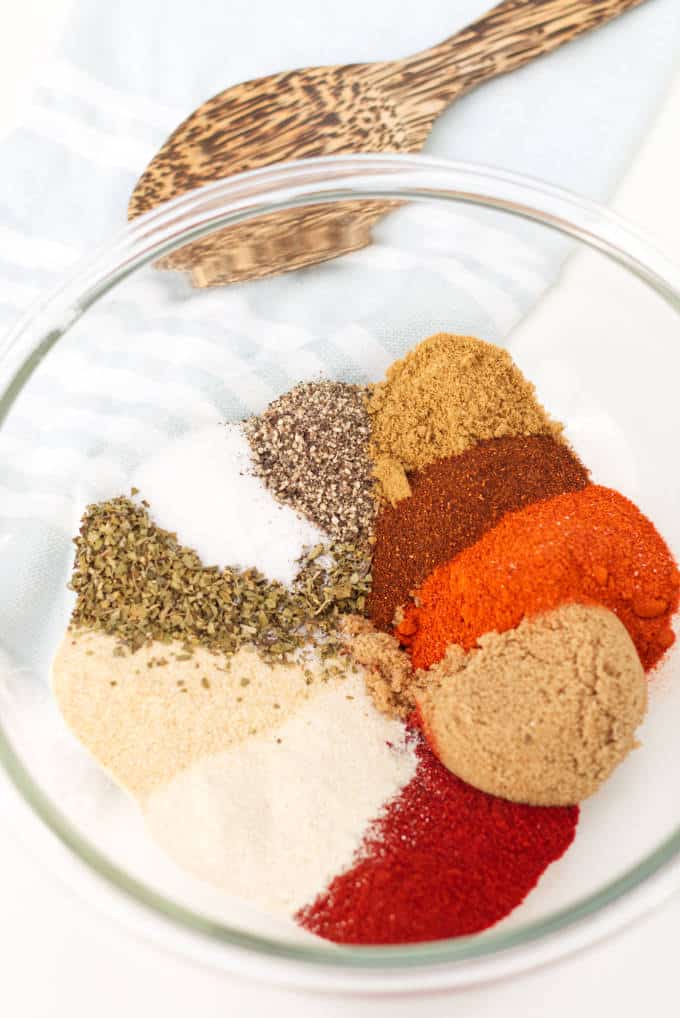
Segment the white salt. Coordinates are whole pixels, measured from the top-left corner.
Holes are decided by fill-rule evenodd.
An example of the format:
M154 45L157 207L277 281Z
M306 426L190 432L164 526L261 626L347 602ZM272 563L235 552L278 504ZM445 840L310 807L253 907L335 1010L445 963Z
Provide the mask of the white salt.
M177 864L236 897L243 898L270 912L292 914L313 900L335 876L350 867L370 825L415 773L416 758L403 725L378 713L366 694L363 677L358 675L319 690L276 730L251 738L222 753L202 759L153 793L146 802L146 816L152 835Z
M170 443L138 467L132 481L149 504L152 520L161 527L177 533L179 542L194 549L205 564L245 569L255 567L268 577L290 585L297 570L296 562L306 546L322 543L326 537L317 527L274 499L260 479L253 474L248 442L239 424L210 426L190 433Z

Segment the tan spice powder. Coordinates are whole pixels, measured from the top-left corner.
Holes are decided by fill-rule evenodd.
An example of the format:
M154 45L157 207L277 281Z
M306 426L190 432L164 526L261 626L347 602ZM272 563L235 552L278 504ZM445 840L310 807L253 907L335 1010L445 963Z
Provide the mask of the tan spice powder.
M572 805L594 793L636 744L635 731L646 711L647 685L637 651L625 627L613 613L597 605L566 604L550 612L521 622L517 629L481 635L478 647L468 652L453 643L442 660L427 671L411 669L409 656L399 650L393 636L375 631L365 619L349 618L342 624L351 657L365 668L365 685L377 708L392 717L404 717L418 706L429 744L445 766L467 783L490 794L514 801L538 805Z
M376 630L370 621L357 615L348 615L341 622L341 632L348 650L353 660L365 669L364 676L366 688L379 712L395 718L405 719L415 707L415 694L427 681L427 672L413 670L410 659L393 636Z
M156 641L132 653L118 653L115 637L87 629L68 629L52 664L52 687L62 716L77 738L108 773L127 790L143 798L201 758L224 751L254 733L265 733L296 712L307 698L323 687L328 674L317 658L302 664L270 664L253 647L244 647L228 657L195 646L192 656L183 653L181 643L160 644ZM348 672L346 660L338 663L336 683Z
M634 644L622 622L609 610L594 605L569 604L523 622L514 630L480 636L479 647L467 653L453 644L444 659L429 672L432 681L416 695L429 743L442 762L456 775L485 792L513 801L544 806L570 806L592 795L636 745L635 730L642 721L647 707L647 682Z
M534 386L525 379L506 350L473 337L439 333L423 341L388 369L385 381L373 387L368 406L372 428L371 451L375 464L374 472L386 499L393 504L410 493L406 473L445 457L458 454L481 440L516 435L548 434L558 436L563 426L551 419L536 399Z

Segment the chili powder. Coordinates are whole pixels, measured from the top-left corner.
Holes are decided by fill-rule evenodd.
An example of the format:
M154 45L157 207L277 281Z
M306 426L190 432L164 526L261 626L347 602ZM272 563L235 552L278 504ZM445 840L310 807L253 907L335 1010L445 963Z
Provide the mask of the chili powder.
M673 556L657 530L632 502L616 491L592 484L578 492L560 495L506 515L496 527L449 562L436 568L417 592L417 603L410 606L395 633L409 647L414 667L427 668L442 658L450 642L471 649L481 634L494 630L501 633L518 625L522 618L548 611L570 601L601 604L613 611L627 628L646 670L652 668L675 640L670 620L678 605L680 578Z
M408 602L410 593L420 585L436 566L448 561L498 523L506 513L542 499L583 488L588 482L588 473L572 451L564 444L546 434L492 439L480 442L461 454L440 460L410 475L411 497L398 502L396 506L383 505L376 521L376 540L372 565L372 588L367 600L367 612L377 627L387 631L392 626L395 610Z
M450 773L434 756L417 730L415 714L411 720L418 759L416 774L367 834L353 867L336 877L322 894L295 917L299 923L313 933L339 943L373 945L418 942L478 933L504 917L522 902L549 864L566 852L574 837L579 815L578 807L535 807L508 802L474 789Z

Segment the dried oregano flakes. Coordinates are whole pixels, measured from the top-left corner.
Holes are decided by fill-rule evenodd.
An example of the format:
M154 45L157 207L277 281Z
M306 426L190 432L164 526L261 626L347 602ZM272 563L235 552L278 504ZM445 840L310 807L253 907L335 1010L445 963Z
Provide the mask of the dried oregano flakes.
M196 643L218 652L231 653L248 644L257 647L266 658L283 660L310 641L320 643L323 654L334 653L337 647L334 637L338 617L348 612L362 612L371 580L369 558L354 545L338 541L308 549L300 560L298 573L291 589L253 569L205 567L196 553L178 543L176 535L154 525L146 508L123 496L88 506L77 538L75 564L70 586L78 597L71 621L74 626L85 626L117 637L120 647L134 651L151 640L184 642L189 648Z

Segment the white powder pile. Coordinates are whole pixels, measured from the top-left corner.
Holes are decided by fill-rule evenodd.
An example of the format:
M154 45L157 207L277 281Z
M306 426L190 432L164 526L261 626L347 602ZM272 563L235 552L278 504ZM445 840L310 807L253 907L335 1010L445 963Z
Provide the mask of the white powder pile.
M146 803L147 822L156 841L179 865L234 896L248 900L271 912L291 914L314 900L333 878L350 866L368 828L415 773L416 759L402 724L378 713L365 693L363 676L354 676L320 689L279 727L261 736L253 737L223 753L200 760L150 796Z
M296 562L305 547L321 543L326 539L320 530L289 507L279 504L252 471L250 447L240 425L231 424L207 427L188 434L172 442L137 468L132 482L151 506L152 518L157 525L176 534L180 543L195 549L204 563L221 567L256 568L268 577L291 585L297 569Z

